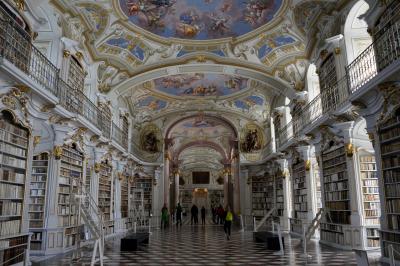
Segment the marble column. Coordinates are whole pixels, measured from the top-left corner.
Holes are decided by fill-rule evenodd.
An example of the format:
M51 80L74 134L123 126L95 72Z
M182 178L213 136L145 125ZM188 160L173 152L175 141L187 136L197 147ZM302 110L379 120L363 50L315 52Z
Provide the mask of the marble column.
M170 165L170 161L168 155L169 154L166 154L164 164L164 200L163 205L166 204L169 209L169 199L170 191L169 193L170 187L169 175Z
M179 185L180 171L178 170L174 172L174 189L175 187L174 196L174 205L176 205L172 207L175 207L179 201Z

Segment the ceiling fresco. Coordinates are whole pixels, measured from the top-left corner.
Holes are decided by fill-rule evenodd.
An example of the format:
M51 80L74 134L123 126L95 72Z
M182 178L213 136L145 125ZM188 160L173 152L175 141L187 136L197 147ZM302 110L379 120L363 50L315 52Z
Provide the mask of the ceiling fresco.
M138 106L141 108L147 108L151 110L152 111L159 111L167 107L168 103L165 101L157 98L153 96L148 96L143 98L138 101Z
M195 73L193 74L182 74L165 77L154 80L155 91L163 93L172 96L223 96L228 96L248 88L249 80L245 78L237 77L229 75L204 73Z
M234 101L234 106L240 109L250 110L252 108L258 106L263 106L264 102L264 99L259 96L253 95L247 97L246 98Z
M282 5L283 0L119 0L121 9L133 24L153 33L166 38L172 37L199 40L206 40L241 36L271 21L280 9Z

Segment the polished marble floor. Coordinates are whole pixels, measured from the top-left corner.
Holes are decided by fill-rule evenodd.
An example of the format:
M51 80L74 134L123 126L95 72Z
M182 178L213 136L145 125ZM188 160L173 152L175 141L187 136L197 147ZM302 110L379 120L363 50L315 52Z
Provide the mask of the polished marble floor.
M184 227L178 228L172 226L165 230L155 230L151 235L149 245L141 247L137 252L120 252L119 237L107 241L105 255L105 265L233 265L324 265L328 266L345 265L358 265L352 252L333 249L320 245L312 240L308 245L310 258L304 258L299 240L285 235L285 256L276 255L273 251L266 250L264 244L254 243L251 232L240 233L238 229L234 228L231 240L227 240L221 226L214 226L209 220L206 225L190 226L186 220ZM89 251L84 249L82 259L78 262L71 262L71 254L67 254L60 257L56 257L42 262L32 264L37 266L52 265L89 265L90 257Z

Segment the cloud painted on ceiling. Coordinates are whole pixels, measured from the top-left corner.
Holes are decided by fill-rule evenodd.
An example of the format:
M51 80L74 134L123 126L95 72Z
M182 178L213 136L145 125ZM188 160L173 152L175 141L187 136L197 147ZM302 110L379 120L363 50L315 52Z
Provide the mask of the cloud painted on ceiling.
M172 131L171 136L174 137L183 137L192 139L213 138L224 136L233 136L233 133L231 129L227 127L219 121L202 115L201 115L188 119L186 119L177 124Z
M169 37L202 40L241 36L271 21L282 6L282 0L119 0L121 8L128 17L130 22L144 29L163 37Z
M120 48L128 50L134 56L142 61L143 61L145 57L145 53L143 49L138 45L137 45L135 40L132 37L132 40L131 40L127 38L113 38L108 40L105 42L109 45L115 46Z
M144 98L139 100L138 104L140 108L148 108L152 110L153 111L158 111L167 107L167 102L156 98L153 96L148 96Z
M265 44L261 46L258 50L258 56L261 60L263 58L270 53L273 49L278 48L282 46L294 43L296 41L293 37L283 35L285 36L279 36L272 39L267 39Z
M227 96L243 90L248 87L249 80L245 78L237 77L229 75L205 73L196 73L194 74L180 74L157 79L154 82L155 90L159 92L174 96Z
M264 102L263 98L260 97L255 95L254 95L246 97L246 98L234 101L235 106L240 109L244 109L248 110L252 108L254 106L262 106Z

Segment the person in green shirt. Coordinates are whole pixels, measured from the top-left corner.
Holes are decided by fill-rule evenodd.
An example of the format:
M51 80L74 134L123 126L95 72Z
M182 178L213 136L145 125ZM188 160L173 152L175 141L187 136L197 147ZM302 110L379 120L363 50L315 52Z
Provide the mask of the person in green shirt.
M161 229L166 228L168 224L168 209L166 205L165 203L161 211L162 212L161 215Z
M233 213L231 211L230 206L228 206L225 218L224 228L225 234L227 238L227 240L230 240L231 234L231 227L233 219Z

